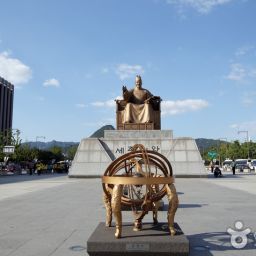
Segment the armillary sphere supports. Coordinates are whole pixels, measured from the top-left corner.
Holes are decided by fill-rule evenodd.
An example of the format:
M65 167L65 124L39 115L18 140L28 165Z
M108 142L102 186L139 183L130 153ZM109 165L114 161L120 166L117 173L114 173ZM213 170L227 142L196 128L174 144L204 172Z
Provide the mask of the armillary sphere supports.
M142 219L149 211L153 211L153 221L155 225L158 222L157 217L157 213L159 206L159 202L166 194L169 202L167 218L170 234L175 236L174 222L174 218L178 205L178 198L174 184L174 180L172 174L172 168L170 163L166 157L155 151L147 150L140 143L133 146L132 151L121 156L111 163L106 170L102 178L103 192L103 199L106 209L106 226L111 226L112 219L112 215L114 215L116 226L115 238L120 238L122 231L122 220L121 205L131 206L134 216L134 230L138 231L142 229Z

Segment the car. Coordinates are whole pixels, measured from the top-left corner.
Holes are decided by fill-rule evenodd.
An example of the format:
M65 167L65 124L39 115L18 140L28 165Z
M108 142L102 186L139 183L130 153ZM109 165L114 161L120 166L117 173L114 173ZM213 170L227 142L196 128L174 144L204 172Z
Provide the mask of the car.
M248 166L250 170L251 171L255 170L253 166L252 165L252 161L256 161L256 159L250 160L252 159L239 159L235 160L235 165L238 164L243 164Z
M235 164L247 164L247 161L249 160L245 159L236 159L235 162Z
M69 163L65 161L58 161L60 162L55 162L57 163L53 164L53 171L56 173L68 173L69 165Z
M230 171L232 168L233 160L229 159L227 159L222 163L222 167L224 171Z
M249 165L246 163L239 163L235 165L235 170L241 172L250 172L251 171Z
M20 165L18 164L13 163L9 163L6 167L6 172L9 174L22 174L22 170Z
M251 165L254 171L256 171L256 159L252 159L251 161Z
M247 163L249 166L251 171L255 170L254 169L253 165L252 164L252 160L250 159L248 159Z

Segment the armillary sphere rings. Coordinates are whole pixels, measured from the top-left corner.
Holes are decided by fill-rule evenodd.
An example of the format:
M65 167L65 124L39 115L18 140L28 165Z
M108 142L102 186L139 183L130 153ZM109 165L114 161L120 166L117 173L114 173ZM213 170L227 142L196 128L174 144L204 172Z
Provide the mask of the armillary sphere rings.
M147 200L154 202L161 200L166 194L166 184L170 184L175 183L172 174L172 166L166 157L156 151L146 150L144 146L139 144L133 146L131 151L119 157L110 164L103 175L102 180L103 190L108 195L114 186L120 184L124 185L123 194L121 200L122 204L129 206L133 206L140 205Z

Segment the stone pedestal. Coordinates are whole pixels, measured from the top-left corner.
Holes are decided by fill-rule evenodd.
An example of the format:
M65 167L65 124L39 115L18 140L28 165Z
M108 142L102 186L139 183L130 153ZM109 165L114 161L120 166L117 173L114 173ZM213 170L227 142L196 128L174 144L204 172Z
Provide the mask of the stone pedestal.
M130 131L122 130L105 130L104 137L102 138L89 138L83 139L80 143L69 172L69 177L97 177L102 175L111 162L121 155L130 151L132 146L136 144L143 144L148 149L157 151L165 156L170 162L173 168L173 174L177 177L187 177L191 176L200 177L206 177L207 175L205 168L195 141L194 139L187 137L183 137L173 138L172 130L128 130Z
M150 223L143 223L143 230L137 232L133 231L133 224L124 223L123 226L122 236L119 240L114 237L115 229L114 227L105 227L105 223L100 223L87 241L87 251L90 256L112 256L119 255L130 256L134 255L138 256L142 255L149 256L173 256L171 255L180 256L185 256L189 255L189 241L186 237L177 223L174 224L177 231L176 235L171 237L169 232L167 223L159 223L157 226Z

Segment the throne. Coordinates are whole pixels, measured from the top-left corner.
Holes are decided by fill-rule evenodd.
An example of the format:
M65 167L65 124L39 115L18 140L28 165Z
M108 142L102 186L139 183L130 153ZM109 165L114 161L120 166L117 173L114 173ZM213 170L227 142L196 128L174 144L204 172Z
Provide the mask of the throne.
M116 126L117 130L160 130L161 128L161 103L161 99L159 96L155 96L151 99L149 104L151 104L153 109L153 118L152 122L148 123L124 123L122 122L123 118L122 119L124 108L125 110L126 104L129 103L125 100L115 100L116 102Z

